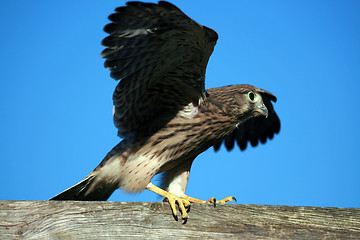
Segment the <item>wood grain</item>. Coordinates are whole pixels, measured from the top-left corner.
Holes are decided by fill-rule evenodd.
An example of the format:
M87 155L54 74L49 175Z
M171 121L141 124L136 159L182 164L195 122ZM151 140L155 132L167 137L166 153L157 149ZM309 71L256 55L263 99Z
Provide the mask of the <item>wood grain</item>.
M229 204L225 205L218 205L215 209L212 205L200 204L192 204L189 219L185 225L180 221L176 222L173 218L168 204L159 202L86 202L64 201L0 201L0 239L150 239L360 239L360 208L335 208L303 207Z

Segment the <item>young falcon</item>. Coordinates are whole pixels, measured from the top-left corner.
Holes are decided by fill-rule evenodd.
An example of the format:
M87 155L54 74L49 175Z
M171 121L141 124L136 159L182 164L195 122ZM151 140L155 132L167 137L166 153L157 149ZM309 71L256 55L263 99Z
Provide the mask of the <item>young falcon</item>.
M124 139L108 153L100 164L82 181L54 197L50 200L86 200L90 201L107 200L117 188L130 192L138 192L147 189L164 197L170 204L173 215L177 219L177 204L185 223L186 222L190 203L216 203L214 197L207 201L197 199L187 196L185 192L188 181L191 164L198 155L213 145L217 151L223 140L229 151L236 141L241 149L245 149L248 141L255 146L259 140L263 143L280 130L280 121L273 108L271 101L276 101L276 97L267 91L248 85L238 85L215 88L205 90L205 72L208 61L216 43L218 36L215 31L199 24L187 16L175 6L167 2L161 1L157 4L136 2L128 2L125 7L120 7L108 17L111 21L103 30L110 35L101 42L106 48L101 55L105 59L105 67L111 71L111 77L119 81L113 95L114 108L113 112L114 122L118 130L118 135ZM163 173L161 188L155 187L150 180L158 173ZM223 203L233 200L232 196L216 202Z

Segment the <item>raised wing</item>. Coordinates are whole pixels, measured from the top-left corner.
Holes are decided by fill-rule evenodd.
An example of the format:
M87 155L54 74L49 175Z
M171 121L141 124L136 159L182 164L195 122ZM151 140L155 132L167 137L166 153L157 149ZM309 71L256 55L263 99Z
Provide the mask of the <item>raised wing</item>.
M105 67L111 71L111 77L117 80L121 79L113 94L114 112L114 122L118 130L118 135L123 137L132 132L151 131L147 128L160 127L168 122L180 110L191 102L198 103L205 95L204 81L207 63L218 38L216 32L195 22L176 7L168 2L161 1L157 4L136 2L128 2L127 6L117 8L115 13L108 17L113 22L105 26L104 31L110 34L101 43L106 47L100 56L106 58Z
M241 150L245 150L247 146L248 142L250 142L252 146L257 146L259 142L264 143L269 139L273 138L275 134L279 133L280 129L280 122L279 118L274 110L271 100L272 101L276 102L276 97L272 94L264 90L259 90L262 97L263 101L269 112L268 118L261 116L250 119L239 125L233 132L217 143L214 146L215 151L218 151L223 142L228 151L232 150L236 141Z

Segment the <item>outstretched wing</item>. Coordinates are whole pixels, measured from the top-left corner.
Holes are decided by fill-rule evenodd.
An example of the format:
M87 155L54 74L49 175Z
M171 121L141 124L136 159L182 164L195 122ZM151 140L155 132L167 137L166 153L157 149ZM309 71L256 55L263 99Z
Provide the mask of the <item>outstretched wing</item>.
M161 1L157 4L136 2L128 2L127 6L118 8L108 18L113 22L105 26L104 31L110 34L101 43L106 47L100 56L106 58L105 67L111 71L111 77L117 80L121 79L113 94L114 112L114 122L117 128L119 136L125 136L132 132L149 131L149 127L160 127L176 115L178 111L191 102L198 103L204 96L205 89L204 84L206 66L218 38L216 32L195 22L176 7L168 2Z
M223 142L228 151L232 150L236 141L241 150L245 150L247 146L248 142L250 142L252 146L257 146L259 142L264 143L269 139L273 138L275 134L279 133L280 129L280 122L279 118L273 108L272 101L276 102L276 97L272 94L264 90L260 90L258 91L261 95L264 103L267 108L269 113L267 118L261 116L249 119L242 124L239 125L233 132L217 143L214 146L215 151L218 151Z

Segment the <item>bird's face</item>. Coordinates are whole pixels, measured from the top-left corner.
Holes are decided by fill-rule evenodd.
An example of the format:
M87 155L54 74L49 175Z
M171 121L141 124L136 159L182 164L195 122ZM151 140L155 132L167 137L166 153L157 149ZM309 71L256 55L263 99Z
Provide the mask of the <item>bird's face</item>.
M240 92L235 96L235 100L237 107L237 115L241 118L245 117L248 118L258 116L262 116L267 117L268 115L268 110L263 102L261 94L253 90L248 90Z

